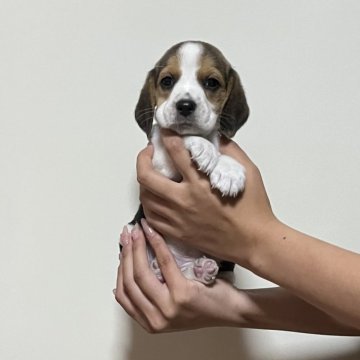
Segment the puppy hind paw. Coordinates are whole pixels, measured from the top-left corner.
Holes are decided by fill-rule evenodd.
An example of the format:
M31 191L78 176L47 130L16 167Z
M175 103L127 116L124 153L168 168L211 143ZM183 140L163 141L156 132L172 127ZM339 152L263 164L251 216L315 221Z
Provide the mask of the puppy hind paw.
M195 260L194 265L193 271L195 276L195 280L196 280L203 283L207 285L212 284L215 280L218 273L219 269L217 262L215 260L204 257Z
M164 283L165 281L160 269L158 263L156 259L153 259L150 263L150 267L152 271L160 282Z

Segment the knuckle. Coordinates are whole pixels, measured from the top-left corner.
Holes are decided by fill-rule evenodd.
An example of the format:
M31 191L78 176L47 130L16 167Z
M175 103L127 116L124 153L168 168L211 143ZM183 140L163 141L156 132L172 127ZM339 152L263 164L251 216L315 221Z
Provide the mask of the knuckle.
M148 181L148 174L140 170L137 173L137 182L140 184L146 184Z
M147 332L149 334L155 334L155 332L150 325L146 325L148 326L143 326L143 327Z
M126 297L124 293L119 291L117 291L115 295L115 298L116 300L123 309L127 312L129 316L133 317L134 315L134 314L128 307L126 301Z
M149 323L150 331L153 334L161 333L165 331L168 327L168 323L165 319L158 316L157 316L148 321L150 322Z
M148 324L141 322L138 321L139 324L147 333L152 334L153 334L153 332L151 328Z
M175 303L170 306L169 306L165 309L164 310L164 315L165 319L169 322L173 321L178 317L180 308L179 308L178 304Z
M144 155L146 151L146 149L144 149L140 151L137 156L136 160L136 164L138 165L142 162Z
M116 291L115 298L117 302L121 305L123 305L123 295L120 291Z
M131 282L124 279L123 285L124 293L128 295L132 294L133 286Z
M199 180L198 186L200 187L201 191L202 192L196 192L196 194L194 194L194 196L200 194L207 194L211 185L210 184L209 180L206 177L206 181L205 179L202 179L200 182Z
M187 286L187 287L179 289L176 290L173 295L173 299L176 305L178 310L181 308L185 308L192 304L194 300L195 295L192 286Z
M174 293L174 301L177 305L179 307L185 307L190 301L189 295L185 292L182 292L178 291Z
M193 202L192 197L192 189L190 188L188 192L186 188L186 191L179 193L179 196L175 197L174 197L173 201L177 208L184 209L188 209L188 206L191 206Z

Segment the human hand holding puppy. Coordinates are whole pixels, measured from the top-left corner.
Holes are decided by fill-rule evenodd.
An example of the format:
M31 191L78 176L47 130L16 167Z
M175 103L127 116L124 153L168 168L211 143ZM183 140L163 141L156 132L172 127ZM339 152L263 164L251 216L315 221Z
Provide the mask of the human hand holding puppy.
M145 225L146 235L158 258L166 283L161 284L150 270L146 260L142 231L138 227L133 235L126 234L127 244L119 269L116 297L125 310L150 332L158 332L212 326L237 326L332 334L360 335L360 286L360 255L340 248L301 233L281 223L273 214L259 171L243 151L234 142L223 142L220 151L240 161L246 169L247 181L244 193L236 199L223 199L215 190L211 189L208 179L195 168L179 137L166 131L163 136L164 144L183 178L181 184L171 181L152 169L151 161L152 151L150 146L139 154L137 166L138 178L141 185L141 199L149 224L163 234L188 243L211 255L236 262L257 274L277 284L281 288L240 291L220 279L211 288L184 278L176 269L176 264L159 234Z
M169 249L162 236L148 226L147 221L142 221L143 232L137 224L129 234L126 226L121 235L121 239L123 246L118 273L115 295L117 300L129 315L135 319L144 329L151 333L193 329L214 326L235 326L239 324L239 320L235 314L237 308L247 300L245 296L231 285L224 281L219 279L211 286L207 286L200 282L186 278L178 267ZM146 239L153 249L164 277L165 283L160 282L149 266L146 250ZM242 313L238 312L240 318Z
M207 286L200 282L187 279L178 267L169 249L162 236L148 226L147 221L142 221L143 230L137 225L130 234L125 226L121 239L124 244L120 264L118 268L117 286L114 292L116 299L128 314L150 333L159 333L208 327L214 327L226 326L285 330L325 334L348 335L359 335L359 330L341 323L329 315L282 288L272 288L248 290L240 290L224 280L218 278L212 286ZM160 282L149 266L146 251L146 240L154 250L165 279L165 283Z
M213 256L246 266L251 257L251 253L257 240L263 238L268 227L277 221L272 212L268 198L259 171L245 153L232 141L224 140L221 145L221 152L229 155L246 167L247 183L243 194L235 199L229 198L223 198L217 190L212 189L207 177L197 170L190 158L188 151L184 148L181 138L168 131L162 131L165 145L183 179L181 183L172 182L154 171L151 159L152 155L151 147L146 148L139 154L137 166L138 179L141 185L140 196L148 222L162 234L193 246Z

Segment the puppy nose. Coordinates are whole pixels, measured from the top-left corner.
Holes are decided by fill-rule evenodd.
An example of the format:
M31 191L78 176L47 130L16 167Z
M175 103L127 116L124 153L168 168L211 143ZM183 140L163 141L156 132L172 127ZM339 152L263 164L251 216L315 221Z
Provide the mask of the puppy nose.
M195 111L196 107L196 103L194 101L190 100L181 100L176 103L176 108L181 115L185 117L186 117Z

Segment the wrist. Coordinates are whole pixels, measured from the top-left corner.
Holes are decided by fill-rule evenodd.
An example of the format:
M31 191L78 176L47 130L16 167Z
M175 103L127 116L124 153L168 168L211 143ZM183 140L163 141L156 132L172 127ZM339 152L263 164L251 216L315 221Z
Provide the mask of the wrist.
M270 246L275 245L275 242L280 239L286 238L286 229L289 228L274 216L272 217L265 219L261 222L258 221L248 232L245 243L246 245L240 249L239 254L238 264L257 274L262 273L263 263L265 262L268 252L265 250Z
M245 290L241 290L232 285L226 283L227 288L223 295L225 294L227 295L222 300L222 304L224 305L224 299L226 299L226 306L221 306L221 310L217 312L221 317L221 319L216 319L215 326L245 327L250 327L251 320L252 316L256 312L253 301L249 293Z

